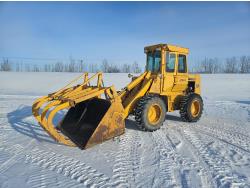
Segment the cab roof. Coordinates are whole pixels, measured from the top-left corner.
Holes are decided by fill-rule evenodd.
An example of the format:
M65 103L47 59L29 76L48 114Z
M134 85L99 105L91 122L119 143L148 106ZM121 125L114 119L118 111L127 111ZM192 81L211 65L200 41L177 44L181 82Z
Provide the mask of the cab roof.
M162 49L162 48L168 51L173 52L177 52L187 54L189 53L189 49L187 48L182 47L174 45L168 44L161 44L163 43L159 44L153 45L148 46L147 45L144 49L145 52L149 51L153 51L157 49Z

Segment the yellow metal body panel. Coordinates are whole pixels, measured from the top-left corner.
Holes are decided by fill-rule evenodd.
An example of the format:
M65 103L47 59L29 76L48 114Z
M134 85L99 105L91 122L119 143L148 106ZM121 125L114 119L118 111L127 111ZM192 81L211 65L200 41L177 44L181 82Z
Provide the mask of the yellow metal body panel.
M123 134L125 131L124 111L124 110L120 101L115 101L113 102L112 102L110 107L101 121L97 127L97 128L89 140L85 148L88 148L95 145L99 143L101 143L114 137Z
M162 81L161 77L157 75L153 77L152 80L152 84L149 90L149 93L160 94L161 92L161 90L162 86L161 88Z
M189 74L188 77L189 82L194 82L195 84L194 93L196 93L200 95L201 93L201 78L199 74Z
M187 48L182 47L174 45L166 44L158 44L156 45L146 46L144 49L145 52L158 49L162 49L166 51L172 52L176 52L180 53L187 54L189 53L189 49Z

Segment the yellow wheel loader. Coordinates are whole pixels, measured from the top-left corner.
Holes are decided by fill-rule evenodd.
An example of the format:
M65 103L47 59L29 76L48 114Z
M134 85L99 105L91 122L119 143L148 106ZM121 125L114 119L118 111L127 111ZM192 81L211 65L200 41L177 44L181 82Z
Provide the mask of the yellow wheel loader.
M200 93L200 75L188 74L187 61L187 56L189 52L187 48L166 44L158 44L143 48L146 54L146 67L145 72L138 76L128 75L133 78L130 83L120 91L117 91L114 86L104 87L102 73L93 74L90 78L87 72L75 79L63 88L55 92L36 100L31 108L34 116L43 129L54 139L60 143L71 146L77 146L82 149L87 148L122 134L125 132L125 119L130 115L134 115L137 126L142 130L147 131L154 131L160 128L165 120L166 112L171 112L179 109L182 121L191 122L195 122L200 119L203 109L203 102ZM66 110L66 113L56 126L55 119L57 113L61 113ZM76 84L82 78L81 84ZM96 80L96 84L92 83Z

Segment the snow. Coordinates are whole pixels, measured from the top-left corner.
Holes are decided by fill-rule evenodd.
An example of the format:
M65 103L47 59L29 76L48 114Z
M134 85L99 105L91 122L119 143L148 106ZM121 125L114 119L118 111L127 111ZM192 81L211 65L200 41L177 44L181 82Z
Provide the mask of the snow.
M86 150L64 146L54 142L40 127L31 114L31 105L36 98L54 91L62 87L73 78L80 75L79 73L28 73L0 72L0 180L0 187L108 187L205 187L250 187L250 83L249 85L250 75L231 74L211 75L202 75L202 96L204 100L204 112L200 121L196 123L185 123L181 121L177 112L167 114L167 119L161 129L152 133L138 130L132 117L126 121L126 134ZM117 89L124 87L130 80L126 74L104 74L105 85L115 85Z

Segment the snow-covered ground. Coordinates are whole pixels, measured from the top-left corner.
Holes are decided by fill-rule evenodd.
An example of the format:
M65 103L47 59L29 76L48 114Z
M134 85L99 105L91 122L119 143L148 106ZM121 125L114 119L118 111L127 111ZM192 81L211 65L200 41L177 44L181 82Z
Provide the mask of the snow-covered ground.
M152 133L139 131L132 118L126 121L126 134L86 150L64 146L56 143L42 130L31 114L31 105L38 96L44 95L58 89L79 74L61 73L8 73L0 72L0 187L108 187L205 187L250 187L250 75L202 75L202 96L204 100L204 112L200 122L191 124L182 122L177 112L167 114L167 119L161 129ZM105 85L114 84L118 89L125 86L129 81L126 74L104 74Z

